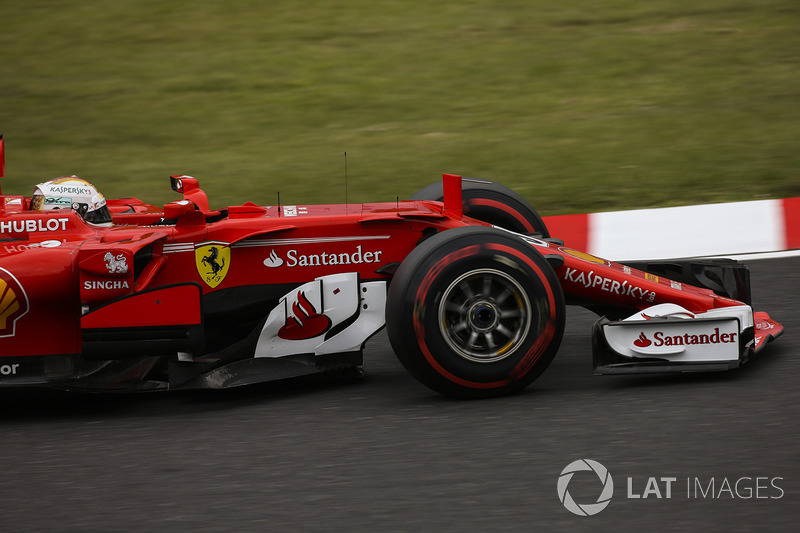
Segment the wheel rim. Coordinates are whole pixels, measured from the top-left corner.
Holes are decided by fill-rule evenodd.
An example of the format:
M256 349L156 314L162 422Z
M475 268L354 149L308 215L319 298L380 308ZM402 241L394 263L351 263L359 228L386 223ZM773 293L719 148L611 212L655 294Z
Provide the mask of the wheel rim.
M516 280L504 272L494 269L478 269L464 274L450 284L444 292L439 305L438 319L442 336L453 351L465 359L480 363L496 362L511 356L525 340L531 325L531 305L525 290Z

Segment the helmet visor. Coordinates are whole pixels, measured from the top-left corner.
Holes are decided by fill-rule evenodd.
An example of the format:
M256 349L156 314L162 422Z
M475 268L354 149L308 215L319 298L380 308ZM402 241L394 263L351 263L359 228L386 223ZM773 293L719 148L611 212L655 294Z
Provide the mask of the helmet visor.
M84 216L86 221L95 224L102 224L111 223L112 221L111 213L106 205L99 208L92 211L87 212Z

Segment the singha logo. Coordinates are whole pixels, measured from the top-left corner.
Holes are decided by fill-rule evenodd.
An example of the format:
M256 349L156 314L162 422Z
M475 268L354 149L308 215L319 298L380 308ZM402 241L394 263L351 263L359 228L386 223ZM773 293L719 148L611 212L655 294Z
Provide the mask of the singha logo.
M104 255L104 259L107 269L110 274L126 274L128 271L128 265L126 257L122 254L115 256L110 252L108 252Z

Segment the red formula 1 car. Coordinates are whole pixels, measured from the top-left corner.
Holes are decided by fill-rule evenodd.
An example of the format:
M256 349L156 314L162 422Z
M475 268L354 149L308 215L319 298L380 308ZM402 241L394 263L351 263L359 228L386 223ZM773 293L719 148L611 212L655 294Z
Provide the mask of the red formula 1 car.
M602 315L592 331L596 373L720 370L739 366L784 330L780 324L750 308L747 268L733 261L670 262L619 265L567 247L549 235L540 217L518 194L495 183L445 175L443 182L425 188L408 201L356 205L262 206L251 203L212 211L196 178L172 176L172 188L184 197L160 208L132 198L107 201L114 225L87 221L84 204L70 203L51 187L46 198L0 195L0 384L41 385L78 390L149 390L229 387L330 371L360 371L364 343L385 325L395 354L410 373L432 389L456 397L488 397L521 390L544 371L556 353L562 337L567 302L588 307ZM44 202L64 209L36 209Z

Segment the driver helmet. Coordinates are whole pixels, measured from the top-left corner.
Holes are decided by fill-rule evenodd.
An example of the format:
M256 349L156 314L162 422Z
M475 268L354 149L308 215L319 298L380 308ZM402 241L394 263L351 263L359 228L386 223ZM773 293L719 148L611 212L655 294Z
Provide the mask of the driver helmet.
M37 185L31 200L31 210L73 209L88 222L97 225L111 225L112 218L103 195L90 183L73 175L68 177L60 177Z

